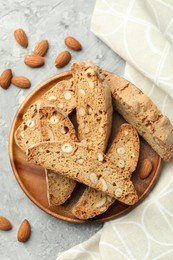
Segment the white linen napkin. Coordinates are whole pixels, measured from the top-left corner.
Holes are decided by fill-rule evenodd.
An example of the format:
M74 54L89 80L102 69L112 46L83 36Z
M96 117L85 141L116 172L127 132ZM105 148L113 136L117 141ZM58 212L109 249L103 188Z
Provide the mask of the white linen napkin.
M163 113L167 115L173 124L173 20L173 0L97 0L92 19L91 30L101 39L117 53L126 60L125 74L124 77L131 81L150 97ZM102 229L87 241L72 248L59 256L56 260L65 260L72 259L79 260L83 259L88 260L105 260L110 259L127 260L131 259L135 260L152 259L173 259L173 205L172 201L173 193L173 159L170 162L165 164L160 177L155 187L145 200L135 209L125 216L105 223Z

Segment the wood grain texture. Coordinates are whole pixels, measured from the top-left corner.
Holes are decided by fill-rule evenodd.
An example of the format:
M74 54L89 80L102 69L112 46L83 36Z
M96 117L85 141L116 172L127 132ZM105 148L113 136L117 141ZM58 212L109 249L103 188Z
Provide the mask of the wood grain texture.
M139 197L138 203L132 206L129 206L117 201L104 213L89 220L80 220L73 216L71 210L80 193L85 188L83 184L78 184L70 198L63 205L55 207L50 207L48 203L46 191L46 182L44 169L35 165L27 163L25 154L19 149L15 143L14 136L15 131L22 121L22 116L33 102L39 99L39 97L52 87L58 82L62 80L71 78L71 72L64 72L48 79L37 87L25 100L19 109L16 115L10 132L9 145L9 154L12 167L15 176L22 189L25 193L36 205L49 214L57 218L70 222L80 223L99 222L104 222L121 216L129 212L134 208L149 194L159 177L162 163L162 161L155 151L140 137L140 152L139 161L136 170L131 176ZM152 171L148 177L142 180L139 176L139 173L142 161L147 158L152 161L153 167ZM116 112L114 112L112 129L108 147L109 147L117 132L120 125L126 121ZM70 116L71 120L75 123L75 115L73 112Z

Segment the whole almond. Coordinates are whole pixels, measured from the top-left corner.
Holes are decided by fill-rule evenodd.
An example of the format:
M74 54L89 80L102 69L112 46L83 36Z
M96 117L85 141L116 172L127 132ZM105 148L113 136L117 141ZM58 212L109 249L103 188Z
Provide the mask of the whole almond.
M64 51L60 53L57 57L55 61L55 66L58 68L60 68L68 64L71 59L71 55L70 52L66 51Z
M4 70L0 77L0 86L5 89L6 89L10 86L12 77L13 75L12 76L12 71L11 69L8 69Z
M34 54L29 54L31 55L27 55L24 60L25 64L29 66L34 68L38 67L42 67L40 66L44 65L44 58L41 56Z
M21 224L18 231L17 238L19 242L23 242L27 241L30 235L31 231L31 229L29 221L26 219L21 223Z
M41 56L44 56L46 53L49 47L48 41L47 40L43 40L38 43L36 45L34 49L34 54Z
M29 79L23 76L14 76L11 81L15 86L22 88L29 88L31 84Z
M2 230L7 231L12 229L12 225L8 219L2 216L0 216L0 230Z
M67 47L71 48L73 50L77 51L81 49L82 47L79 41L74 38L75 37L69 36L67 37L66 37L64 41Z
M141 164L141 166L139 174L140 178L143 179L147 178L151 172L153 167L152 162L148 159L144 159Z
M22 47L27 48L28 44L28 40L27 36L25 32L22 28L20 28L16 30L15 29L14 34L15 39Z

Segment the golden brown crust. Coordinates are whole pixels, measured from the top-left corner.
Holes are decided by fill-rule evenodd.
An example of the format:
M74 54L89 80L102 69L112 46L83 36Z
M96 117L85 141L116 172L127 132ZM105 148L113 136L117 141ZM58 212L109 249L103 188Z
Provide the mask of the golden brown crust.
M77 141L75 130L69 118L61 111L54 106L50 106L46 106L40 107L39 111L41 132L43 141L55 141L62 140L66 141L70 140ZM50 206L56 206L60 205L66 201L71 195L76 185L76 181L61 175L57 172L48 170L46 168L45 172L46 176L47 190L47 195Z
M120 128L117 135L114 140L106 155L107 155L114 165L117 165L118 162L124 163L123 173L128 173L129 177L136 168L138 162L139 154L139 149L140 143L139 138L137 132L134 127L128 124L123 124ZM77 217L81 219L86 219L91 218L104 212L115 202L115 199L108 196L104 193L96 190L92 188L87 188L81 197L73 208L72 213Z
M164 160L168 161L173 155L173 127L169 119L159 111L159 110L149 97L148 97L140 90L130 82L114 74L111 74L109 84L112 92L113 98L113 104L115 109L124 117L126 121L133 125L137 130L138 132Z
M88 61L82 62L74 62L71 67L72 72L74 81L76 86L75 94L76 98L76 111L78 127L78 139L81 141L86 141L89 150L92 149L97 151L104 152L107 146L107 144L110 134L112 123L112 101L111 92L104 74L100 68L92 63Z
M76 185L76 181L72 179L66 177L55 172L45 169L46 180L47 186L47 195L50 207L51 206L57 206L63 204L71 195Z
M86 141L87 146L88 150L93 150L93 153L96 153L100 152L100 156L102 157L101 153L105 151L107 146L112 124L112 101L110 89L108 85L104 74L100 68L94 64L88 61L82 62L76 62L72 64L72 72L76 87L75 93L76 97L76 106L78 129L78 137L79 141ZM107 199L107 195L88 186L79 200L76 204L73 209L73 213L76 217L81 218L90 218L103 212L113 203L110 202L114 199ZM79 113L83 111L83 114Z
M71 80L66 80L59 82L49 90L41 96L39 100L31 105L30 107L23 116L23 121L19 127L17 129L15 133L15 140L17 145L25 152L26 150L29 146L42 140L41 137L40 129L39 124L39 118L38 113L39 109L45 105L47 105L54 106L58 108L67 115L73 111L76 105L75 97L74 92L74 84L73 79L69 79ZM26 126L30 121L32 122L31 127Z
M89 186L93 188L97 189L106 193L110 196L126 204L133 205L138 201L138 197L135 189L129 175L124 174L123 170L117 166L112 163L108 157L105 157L103 162L91 157L86 147L79 143L75 143L71 141L67 143L61 142L43 142L35 145L29 148L27 154L27 158L29 162L34 163L48 169L59 172L63 175L72 178ZM108 170L110 172L108 175Z

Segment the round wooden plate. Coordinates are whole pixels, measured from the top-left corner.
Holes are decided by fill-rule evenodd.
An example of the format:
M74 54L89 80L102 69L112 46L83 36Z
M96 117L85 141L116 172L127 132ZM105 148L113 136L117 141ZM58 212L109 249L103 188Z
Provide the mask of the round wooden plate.
M82 184L78 184L70 198L63 205L55 207L50 207L48 203L46 189L45 173L43 168L29 164L26 160L25 154L19 149L14 140L14 135L15 131L22 121L22 117L32 103L39 99L41 95L55 85L57 82L71 78L71 72L65 72L48 79L37 87L31 93L25 100L19 109L14 119L10 134L9 145L9 152L11 164L16 178L21 187L26 194L36 205L49 214L57 218L70 222L80 223L97 222L104 222L126 214L139 204L149 193L158 179L160 172L162 161L155 151L140 137L140 155L138 165L136 171L132 174L132 179L139 196L139 202L133 206L129 206L117 201L109 207L109 209L104 213L89 220L81 220L76 218L71 212L71 210L77 198L77 194L83 186ZM142 160L146 158L151 160L153 165L153 169L149 177L143 180L139 176L139 172ZM113 120L113 125L109 145L115 136L120 125L126 121L117 113L114 111ZM70 117L75 124L75 115L73 112Z

